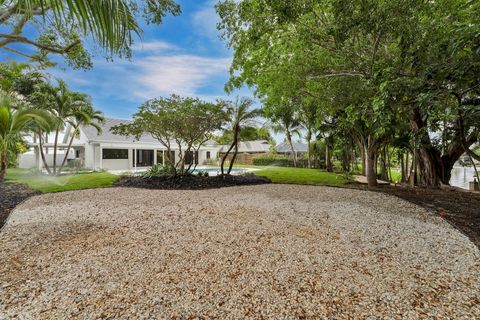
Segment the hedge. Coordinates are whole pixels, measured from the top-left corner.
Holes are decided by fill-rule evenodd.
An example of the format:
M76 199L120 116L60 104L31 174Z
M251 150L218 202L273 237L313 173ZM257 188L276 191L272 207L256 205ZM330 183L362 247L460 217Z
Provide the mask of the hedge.
M252 164L258 166L270 166L268 165L283 166L288 167L293 165L293 162L287 158L283 156L279 156L270 155L266 156L257 156L252 158Z

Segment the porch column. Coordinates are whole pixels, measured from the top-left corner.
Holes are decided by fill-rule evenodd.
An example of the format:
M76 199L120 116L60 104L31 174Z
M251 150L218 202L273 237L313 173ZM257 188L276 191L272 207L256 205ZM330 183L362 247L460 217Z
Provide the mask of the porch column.
M154 165L156 165L158 160L157 157L157 149L154 149L154 159L153 159L154 161Z
M136 172L137 168L137 151L136 153L137 149L135 148L133 149L134 153L133 157L134 161L134 172Z
M99 145L100 157L100 169L103 169L103 149L101 144Z
M163 164L162 162L162 166L165 166L165 151L163 148L162 153L163 155L162 160Z

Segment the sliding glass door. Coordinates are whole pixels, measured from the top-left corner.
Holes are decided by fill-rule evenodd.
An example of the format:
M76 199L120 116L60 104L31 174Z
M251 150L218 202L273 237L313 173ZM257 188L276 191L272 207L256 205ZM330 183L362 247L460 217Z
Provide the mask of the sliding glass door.
M144 150L138 149L133 160L133 165L137 167L148 167L153 166L154 162L154 150Z

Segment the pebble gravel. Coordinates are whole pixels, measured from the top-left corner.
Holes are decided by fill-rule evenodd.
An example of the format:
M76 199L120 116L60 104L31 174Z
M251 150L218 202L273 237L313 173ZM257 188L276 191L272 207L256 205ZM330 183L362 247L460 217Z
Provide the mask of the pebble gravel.
M0 235L0 319L212 319L420 319L480 319L480 250L462 234L434 213L392 196L367 191L325 187L282 185L258 185L196 191L152 190L129 188L96 189L34 196L14 209Z

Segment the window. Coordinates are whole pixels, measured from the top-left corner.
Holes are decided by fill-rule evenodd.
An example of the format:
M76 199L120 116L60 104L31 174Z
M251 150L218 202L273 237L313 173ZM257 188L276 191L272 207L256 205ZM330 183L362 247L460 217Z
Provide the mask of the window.
M211 157L211 153L212 152L208 151L206 153L206 159L210 159Z
M157 150L157 164L163 165L164 161L163 163L163 157L164 151L162 150Z
M75 150L75 158L80 158L80 150Z
M194 156L194 155L193 151L189 151L185 152L184 160L187 165L193 164Z
M175 159L175 151L170 151L170 155L167 154L168 159L171 159L169 160L173 162L177 161Z
M105 159L128 159L128 149L103 149L102 155L103 154L102 158Z
M189 152L185 152L185 159L184 157L185 164L189 165L194 164L198 164L198 151L195 152L195 153L192 151L187 151Z
M139 167L148 167L153 165L154 163L154 150L136 150L136 159L133 159L133 165Z

